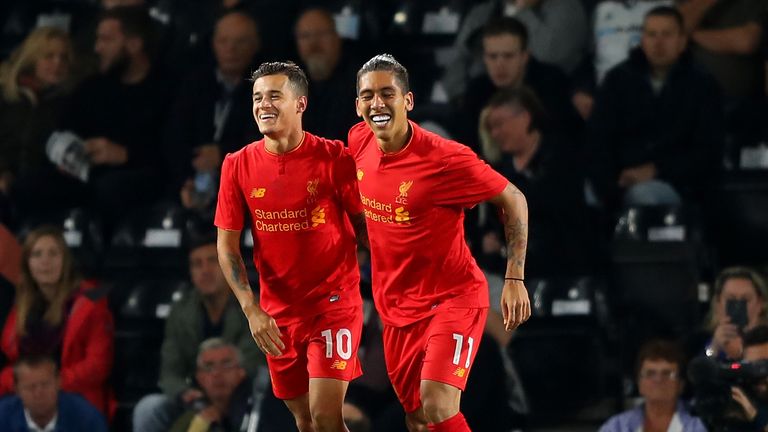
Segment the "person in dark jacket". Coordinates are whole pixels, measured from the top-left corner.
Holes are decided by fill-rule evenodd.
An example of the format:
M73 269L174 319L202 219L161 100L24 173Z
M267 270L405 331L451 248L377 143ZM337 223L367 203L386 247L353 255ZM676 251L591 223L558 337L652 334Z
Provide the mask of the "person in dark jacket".
M496 91L508 88L518 88L523 85L530 87L542 103L550 118L553 126L566 133L578 136L583 131L583 125L570 101L570 86L567 76L555 66L537 60L528 52L528 33L524 25L514 18L505 17L491 20L483 29L483 55L487 74L470 81L461 109L461 123L460 140L480 153L491 162L495 162L499 155L479 150L480 144L478 132L481 121L481 112ZM580 143L578 137L575 142Z
M680 13L672 7L657 7L647 14L644 22L641 48L633 51L628 59L609 71L598 93L593 114L589 126L589 174L593 185L600 198L610 208L620 204L623 198L625 204L650 205L658 204L673 205L685 201L693 201L707 186L717 168L717 161L724 138L723 121L718 85L712 77L696 67L684 53L687 42Z
M107 424L102 414L85 399L76 394L60 391L58 370L55 361L49 357L27 357L19 360L14 367L14 378L16 395L0 399L0 419L2 419L2 431L13 432L33 432L38 431L71 432L87 431L94 432L107 432Z
M568 138L545 126L543 108L533 92L526 87L516 89L506 89L493 96L486 109L484 131L492 142L501 152L501 159L493 166L526 195L530 217L537 222L531 225L526 263L526 276L531 277L570 276L588 274L590 270L591 248L591 229L589 225L584 191L585 177L579 153L573 150ZM484 230L481 254L476 255L487 271L499 273L504 271L501 257L503 230L497 218L491 217Z

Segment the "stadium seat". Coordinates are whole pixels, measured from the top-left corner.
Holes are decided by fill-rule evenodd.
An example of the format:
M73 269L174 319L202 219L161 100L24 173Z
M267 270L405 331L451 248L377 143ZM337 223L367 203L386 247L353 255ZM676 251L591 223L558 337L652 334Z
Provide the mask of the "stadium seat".
M768 261L768 251L765 247L768 242L768 224L765 219L768 214L768 171L762 170L753 171L736 171L727 174L718 189L716 205L713 209L715 242L720 253L721 266L740 264L761 265Z
M615 396L611 386L618 382L617 359L609 355L611 324L604 293L606 288L604 281L591 277L533 279L526 282L531 298L532 318L518 329L508 348L519 373L529 401L532 419L539 420L566 417L604 398Z

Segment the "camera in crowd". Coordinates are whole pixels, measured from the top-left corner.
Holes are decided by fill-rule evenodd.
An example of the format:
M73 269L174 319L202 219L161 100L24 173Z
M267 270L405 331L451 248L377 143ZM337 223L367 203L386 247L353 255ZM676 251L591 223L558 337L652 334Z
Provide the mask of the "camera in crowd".
M763 360L752 362L720 362L708 357L698 357L689 363L688 374L690 381L693 385L695 395L692 408L692 412L702 419L710 432L728 432L755 431L753 424L747 420L743 409L732 397L732 387L739 387L756 406L768 406L768 398L766 394L766 383L768 383L768 360Z

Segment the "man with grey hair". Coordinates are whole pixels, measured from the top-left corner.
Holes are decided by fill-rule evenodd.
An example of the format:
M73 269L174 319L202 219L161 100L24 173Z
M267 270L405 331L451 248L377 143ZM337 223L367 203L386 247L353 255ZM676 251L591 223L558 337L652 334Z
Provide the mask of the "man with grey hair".
M230 293L218 263L214 233L202 233L191 238L189 246L189 268L193 289L180 300L173 304L165 325L165 334L161 351L159 386L162 392L145 396L136 406L133 416L133 430L137 432L154 432L167 431L173 420L183 412L185 406L202 397L202 391L189 383L196 370L197 348L202 341L216 337L237 345L246 361L246 369L249 374L255 374L257 369L265 364L264 357L252 341L247 322L242 316L236 301Z
M204 397L191 409L178 418L171 429L172 432L205 431L221 431L238 430L244 421L244 417L250 412L250 404L251 386L244 368L242 354L236 346L220 338L209 338L200 344L197 357L195 378L201 389Z

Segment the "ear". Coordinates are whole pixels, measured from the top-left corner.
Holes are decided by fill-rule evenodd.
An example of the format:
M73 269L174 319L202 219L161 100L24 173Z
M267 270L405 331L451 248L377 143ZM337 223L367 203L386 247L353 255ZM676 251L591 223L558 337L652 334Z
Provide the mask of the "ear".
M409 91L409 92L404 95L405 102L405 106L407 111L412 111L414 107L414 97L413 93Z
M141 38L137 37L127 37L126 40L126 48L130 54L134 55L142 51L143 47L143 42Z
M356 97L355 100L355 108L357 116L362 118L362 113L359 107L359 98Z
M308 98L305 96L300 96L297 100L297 112L302 113L306 111L308 104Z
M522 59L523 64L527 64L529 60L530 56L530 51L527 49L521 53Z

